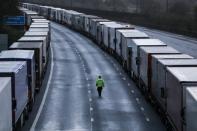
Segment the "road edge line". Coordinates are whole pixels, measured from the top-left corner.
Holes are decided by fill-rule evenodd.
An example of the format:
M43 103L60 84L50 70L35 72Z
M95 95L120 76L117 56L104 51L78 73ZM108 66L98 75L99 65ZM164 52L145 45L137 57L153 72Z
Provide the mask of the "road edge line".
M37 123L43 108L44 104L45 103L48 92L50 82L51 82L53 71L54 64L53 59L53 51L52 47L50 47L51 53L51 63L50 72L49 79L48 80L46 89L41 103L37 114L35 119L34 120L34 121L30 129L30 131L35 131L35 127Z

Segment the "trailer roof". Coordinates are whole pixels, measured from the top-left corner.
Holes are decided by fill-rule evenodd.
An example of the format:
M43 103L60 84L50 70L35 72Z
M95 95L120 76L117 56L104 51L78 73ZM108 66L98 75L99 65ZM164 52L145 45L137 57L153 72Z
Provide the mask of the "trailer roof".
M28 59L32 59L34 55L34 51L32 50L5 50L7 51L2 51L0 54L0 59L3 58L15 58Z
M3 73L16 72L16 74L19 70L23 68L24 65L25 67L26 62L24 61L0 61L0 74Z
M167 70L175 77L181 82L184 83L190 83L197 82L197 67L167 67Z
M72 10L64 10L68 13L79 13L79 12Z
M21 7L19 7L19 10L25 12L23 11L28 11L28 9Z
M95 18L91 19L92 21L99 22L103 22L112 21L110 20L101 18L99 19L93 19Z
M190 59L195 58L191 56L186 54L167 54L165 55L153 55L152 57L159 59L169 59L167 58L172 59L174 58L175 59L181 58L182 60L183 58Z
M102 25L106 23L112 23L114 21L99 21L98 24Z
M31 27L29 28L49 28L49 25L47 24L39 24L41 25L37 24L33 24L29 26Z
M32 25L49 25L51 23L47 22L42 21L44 22L40 21L35 21L30 24Z
M22 48L27 49L38 48L42 48L42 42L16 42L12 44L9 48L14 49L18 49Z
M49 25L49 22L40 22L39 21L31 23L31 25Z
M39 31L41 32L28 31L23 35L26 36L47 36L48 34L48 32L43 32Z
M39 19L33 18L32 21L37 22L51 22L49 20L45 19Z
M83 16L89 18L95 18L95 19L99 18L99 19L101 18L97 16L84 14Z
M115 22L111 22L113 23L105 23L103 24L109 28L119 28L126 27L130 27L130 25L126 24L122 24Z
M29 28L29 31L36 31L34 32L41 31L45 31L49 32L49 28Z
M23 12L26 14L31 15L38 15L38 13L33 11L28 10Z
M41 37L43 36L38 37L34 37L25 36L21 37L18 41L21 42L25 41L23 42L29 42L27 41L31 42L35 42L33 41L37 42L46 40L46 37Z
M159 62L163 65L168 66L172 65L173 67L174 65L181 66L197 66L197 59L175 59L177 60L173 59L159 59Z
M141 46L152 45L166 45L164 42L157 39L135 39L131 40L135 43L135 45ZM134 36L136 31L136 34L140 34L138 36L142 35L143 36L147 36L147 34L143 34L143 32L136 30L133 32Z
M134 30L132 30L128 32L123 32L121 33L123 37L128 38L141 38L139 37L144 38L149 38L149 36L145 33L138 30L132 29Z
M44 19L44 17L42 16L34 15L30 17L33 19Z
M133 28L134 29L128 28L129 29L125 28L127 29L118 29L117 32L124 33L124 32L127 33L131 32L135 29Z
M168 46L152 46L150 47L140 47L144 52L152 54L167 54L165 53L174 54L180 54L180 52L173 48Z

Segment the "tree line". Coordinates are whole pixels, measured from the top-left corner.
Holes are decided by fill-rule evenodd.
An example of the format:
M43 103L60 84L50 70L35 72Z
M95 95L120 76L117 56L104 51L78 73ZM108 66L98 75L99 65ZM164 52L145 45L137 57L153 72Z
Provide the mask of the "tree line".
M3 0L0 5L0 16L1 20L4 16L9 16L18 14L19 12L17 8L18 4L18 0Z
M164 7L159 1L153 0L144 0L141 5L141 9L140 14L141 15L145 18L140 21L135 21L135 19L134 18L134 22L140 22L141 24L142 25L160 29L182 34L189 35L196 37L197 37L197 1L196 3L194 2L182 1L180 0L171 4L165 6L165 9Z

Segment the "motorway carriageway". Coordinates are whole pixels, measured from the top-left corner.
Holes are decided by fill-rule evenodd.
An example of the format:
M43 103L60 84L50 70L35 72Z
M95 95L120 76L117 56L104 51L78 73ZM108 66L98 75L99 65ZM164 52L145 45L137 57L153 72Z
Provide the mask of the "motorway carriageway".
M47 77L43 85L44 86L36 102L36 106L28 121L23 129L24 131L28 130L35 131L75 131L164 131L166 130L159 117L155 112L153 108L148 104L135 85L128 77L121 68L119 64L110 56L103 51L94 43L86 37L59 24L51 22L52 38L51 45L51 62L48 68ZM196 41L188 38L163 32L155 31L144 28L137 27L137 29L145 31L146 33L154 38L158 38L162 40L178 50L191 55L197 57L196 49L197 49ZM99 99L96 91L95 82L97 75L102 75L105 81L105 87L103 91L103 97Z

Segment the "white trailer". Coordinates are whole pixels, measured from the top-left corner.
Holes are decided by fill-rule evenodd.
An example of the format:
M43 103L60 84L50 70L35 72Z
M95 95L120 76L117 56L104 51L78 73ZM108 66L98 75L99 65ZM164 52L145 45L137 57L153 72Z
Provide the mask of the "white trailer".
M152 55L156 55L156 54L160 55L165 54L163 55L170 54L181 54L180 52L171 47L167 46L153 46L151 47L140 47L140 53L139 57L140 55L139 74L140 72L139 77L140 83L145 91L146 91L150 92L151 86L151 80L152 74L151 76L152 68L152 64L151 66L152 59Z
M20 42L42 42L43 46L43 51L42 49L43 57L42 61L43 59L43 68L45 71L47 64L48 60L47 62L48 58L47 51L47 41L46 37L30 37L24 36L22 37L17 41Z
M167 54L165 55L153 55L152 58L152 68L151 87L151 94L152 94L163 111L165 111L165 95L164 91L165 79L165 73L166 67L164 65L160 67L161 70L159 72L159 62L160 64L159 60L170 60L174 61L172 65L170 63L170 66L180 65L180 61L179 64L176 61L180 59L180 60L189 59L193 59L193 57L186 54Z
M123 33L128 33L133 31L133 29L120 29L116 30L116 50L115 51L118 56L121 56L120 50L121 51L120 47L122 38L121 38Z
M11 77L0 77L0 84L1 82L0 91L0 106L1 104L0 109L0 131L12 131L12 104L11 87Z
M103 27L104 24L115 23L111 21L106 21L102 22L104 21L100 21L96 23L96 39L98 43L99 44L103 44L103 41L104 37L103 39L104 35L104 27L103 29L104 25Z
M43 46L42 42L16 42L12 44L9 49L12 50L17 50L15 49L24 50L33 50L35 55L35 69L36 71L35 70L36 74L36 90L39 90L42 84L43 68L43 59L42 61L43 56L42 54Z
M170 121L177 131L193 131L197 130L196 122L197 116L196 104L196 100L195 96L196 92L195 92L197 85L197 67L167 67L166 78L165 85L166 83L167 95L167 111L166 113ZM188 87L191 88L189 87L196 88L191 92L187 92ZM192 94L193 96L189 96L187 95ZM190 98L193 97L194 101Z
M27 70L27 66L26 62L23 61L19 62L15 62L11 61L7 62L2 62L1 60L0 65L0 77L11 77L12 92L11 90L12 98L11 100L12 104L12 124L15 125L19 122L23 121L24 119L24 117L27 111L28 95L28 91ZM24 122L20 123L23 124L23 123Z
M32 50L5 50L0 53L0 61L26 61L27 65L28 81L28 109L31 110L32 110L33 105L34 101L35 92L36 76L35 71L36 73L35 66L35 60L34 51Z

